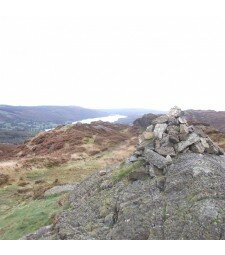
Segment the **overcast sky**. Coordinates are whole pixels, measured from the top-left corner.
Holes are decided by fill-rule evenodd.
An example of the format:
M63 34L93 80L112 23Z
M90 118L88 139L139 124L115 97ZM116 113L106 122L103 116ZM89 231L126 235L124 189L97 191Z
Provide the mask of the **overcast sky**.
M225 96L223 92L225 85L225 9L222 1L138 1L56 1L13 1L7 0L0 3L0 104L25 105L76 105L93 108L117 108L121 107L146 108L165 110L175 105L185 108L225 110Z

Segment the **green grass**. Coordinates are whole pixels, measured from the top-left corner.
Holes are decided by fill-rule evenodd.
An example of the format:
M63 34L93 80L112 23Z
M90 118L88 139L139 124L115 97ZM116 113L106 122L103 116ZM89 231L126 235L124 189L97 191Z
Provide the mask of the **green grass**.
M94 144L95 140L95 137L85 137L83 141L84 141L85 144Z
M125 178L126 177L132 172L136 170L142 166L144 161L140 160L136 162L131 164L124 164L126 163L121 164L121 167L116 172L113 176L113 180L114 182L118 182Z
M101 168L101 166L96 158L92 160L88 160L88 161L83 160L77 161L71 161L67 163L63 164L59 166L47 167L39 168L31 170L30 172L26 174L26 178L27 178L31 181L35 181L40 179L49 180L47 181L52 182L56 179L57 179L62 183L71 183L82 180L85 177L94 171Z
M27 234L31 233L35 231L44 226L48 225L52 223L53 216L63 210L63 207L59 206L58 201L61 198L58 196L52 196L45 199L23 202L13 206L9 211L9 209L0 215L0 240L15 240L20 238Z

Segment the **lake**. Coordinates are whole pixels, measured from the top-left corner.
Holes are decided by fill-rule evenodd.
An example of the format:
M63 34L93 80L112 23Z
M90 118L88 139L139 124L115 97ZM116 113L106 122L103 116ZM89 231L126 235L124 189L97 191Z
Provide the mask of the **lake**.
M89 124L96 121L100 121L113 123L119 120L119 119L126 118L128 117L126 116L121 115L115 114L117 115L110 115L105 117L93 118L86 119L74 122L72 124L80 123L85 124Z

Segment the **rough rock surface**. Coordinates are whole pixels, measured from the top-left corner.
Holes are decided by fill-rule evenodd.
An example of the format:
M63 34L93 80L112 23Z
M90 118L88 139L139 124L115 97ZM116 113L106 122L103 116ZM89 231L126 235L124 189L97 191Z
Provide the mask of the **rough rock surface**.
M137 147L137 151L141 152L141 160L127 163L127 168L132 170L128 175L124 175L124 167L108 171L103 177L96 173L86 179L75 187L70 196L71 208L60 215L53 226L45 231L42 236L33 234L31 239L132 239L211 239L225 239L225 157L219 147L206 138L201 137L190 128L191 143L185 149L180 152L176 149L176 155L164 157L155 151L157 140L159 146L170 144L165 136L161 139L156 138L151 141L144 142ZM176 120L181 117L182 112L175 108L169 117L168 126L172 123L183 124ZM205 151L211 147L211 154ZM173 144L174 148L180 143ZM115 175L121 177L115 179ZM199 153L194 153L197 149ZM192 138L199 137L199 139Z
M53 195L62 193L74 190L74 188L75 188L77 184L68 184L64 185L56 186L46 191L44 194L45 197Z
M76 187L71 196L72 209L63 213L59 218L57 223L48 235L44 232L45 236L32 236L33 239L48 239L53 236L57 239L225 239L225 160L224 156L205 155L190 153L180 154L168 168L164 175L159 173L153 178L152 177L127 183L123 181L118 182L108 189L102 189L98 186L104 181L97 173L91 176Z

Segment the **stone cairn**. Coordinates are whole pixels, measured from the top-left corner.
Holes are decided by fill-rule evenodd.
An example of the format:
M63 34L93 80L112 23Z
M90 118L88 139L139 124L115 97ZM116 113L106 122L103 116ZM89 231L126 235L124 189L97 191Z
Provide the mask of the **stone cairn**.
M202 130L198 129L193 126L188 126L187 122L181 109L177 107L175 107L170 110L168 114L158 117L152 121L152 123L140 137L139 140L139 144L136 151L130 158L129 162L134 162L139 159L144 158L148 162L158 168L163 169L174 161L172 159L182 153L188 153L190 152L202 154L205 153L219 155L224 155L223 150L215 144L212 141Z

